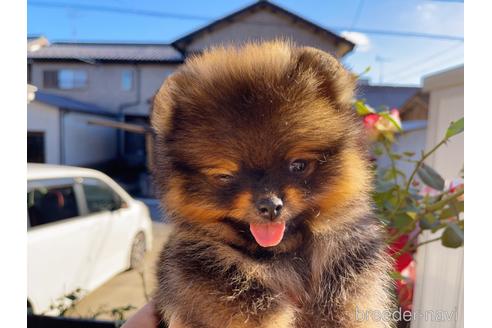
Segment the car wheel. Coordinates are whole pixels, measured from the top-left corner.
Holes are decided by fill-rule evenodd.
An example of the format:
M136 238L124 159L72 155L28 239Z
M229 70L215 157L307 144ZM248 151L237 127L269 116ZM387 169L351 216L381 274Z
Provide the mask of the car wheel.
M34 311L32 305L29 301L28 299L27 302L27 314L29 315L33 315L34 313Z
M140 232L141 233L138 233L134 239L132 246L130 261L130 270L137 270L142 268L146 251L145 238L144 234Z

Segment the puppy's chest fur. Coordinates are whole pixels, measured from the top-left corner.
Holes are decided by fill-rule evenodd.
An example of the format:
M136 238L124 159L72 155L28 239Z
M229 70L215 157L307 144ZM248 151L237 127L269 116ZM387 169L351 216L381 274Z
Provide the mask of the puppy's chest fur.
M308 327L349 327L344 323L350 301L358 297L359 284L367 283L362 277L365 271L377 262L380 249L377 239L368 242L362 247L343 245L337 245L337 249L344 246L349 247L340 253L329 255L326 251L327 243L315 241L301 251L287 254L246 254L224 245L201 241L179 241L179 232L176 237L171 239L161 255L158 271L159 287L155 297L158 309L166 320L177 313L187 327L263 327L267 328Z

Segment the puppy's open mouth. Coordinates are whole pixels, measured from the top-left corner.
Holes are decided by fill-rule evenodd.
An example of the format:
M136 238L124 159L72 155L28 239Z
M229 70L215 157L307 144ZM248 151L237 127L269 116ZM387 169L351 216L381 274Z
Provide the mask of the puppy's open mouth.
M250 223L250 231L258 244L263 247L270 247L277 246L282 240L284 235L285 229L285 222L280 222L276 223L261 223L263 224L255 223Z

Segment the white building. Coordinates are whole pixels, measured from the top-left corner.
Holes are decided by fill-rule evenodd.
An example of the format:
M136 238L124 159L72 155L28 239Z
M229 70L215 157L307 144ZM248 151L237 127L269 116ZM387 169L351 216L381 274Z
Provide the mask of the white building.
M426 320L421 317L412 322L412 328L459 328L464 326L464 247L455 249L447 248L436 242L419 247L416 255L417 271L413 308L418 313L445 311L453 319L441 321ZM425 77L423 83L424 91L429 93L430 97L429 115L425 150L430 150L443 138L451 121L456 121L464 116L464 66L454 68ZM460 134L452 138L446 145L430 156L427 163L439 172L445 180L449 181L459 177L464 167L464 135ZM418 240L421 242L438 237L443 232L439 231L435 234L427 232Z
M65 97L46 93L42 91L31 92L31 99L27 106L27 117L28 161L55 164L62 164L82 166L96 166L110 160L116 156L117 134L115 130L92 124L89 121L104 118L116 118L115 114L92 104L78 101Z
M78 151L79 157L88 156L86 160L73 158L70 152L84 145L73 144L73 140L65 140L65 147L52 144L53 140L59 140L70 136L66 133L60 134L55 130L45 135L45 147L51 149L46 154L46 162L58 159L59 163L85 165L96 160L109 159L111 153L119 162L137 170L145 170L147 151L145 135L129 130L147 130L153 96L167 76L183 63L187 56L214 45L230 43L238 44L253 40L289 39L300 45L316 47L343 59L355 46L352 42L318 25L267 1L258 1L242 9L215 21L169 44L81 43L50 43L44 38L28 40L28 82L36 86L41 93L53 98L60 97L102 108L109 114L108 118L121 123L104 124L109 139L100 142L108 148L89 147L86 152ZM360 88L361 94L374 107L384 104L393 107L399 107L416 92L419 88L388 87L364 85ZM45 117L49 111L45 108L33 111L29 116L30 138L33 142L28 147L32 154L42 138L35 128L38 121L32 122L33 118ZM87 152L99 152L104 150L104 154L88 154ZM112 148L108 144L112 139L116 143ZM90 135L85 140L92 140L96 135ZM119 129L114 137L114 127ZM102 129L96 136L103 136ZM86 133L96 128L92 126ZM38 101L34 106L41 107ZM130 124L123 127L122 123ZM53 117L59 114L49 114Z
M239 43L251 40L268 40L278 38L289 38L301 45L308 45L328 51L341 58L353 49L353 43L270 2L260 1L211 23L169 44L79 43L50 43L44 38L28 39L28 82L38 88L42 94L51 99L63 99L86 104L88 109L96 106L113 115L113 120L143 126L147 125L153 96L167 76L173 72L185 59L191 53L199 52L210 45L233 42ZM83 165L115 156L119 153L124 162L136 166L145 164L146 155L145 138L140 134L118 132L118 139L114 135L114 129L104 128L109 131L105 134L100 130L95 134L83 138L86 142L102 136L109 138L99 142L98 146L74 144L72 140L59 141L70 136L70 129L61 130L56 128L59 114L68 112L46 107L58 105L42 103L39 98L29 107L29 130L31 143L28 148L33 152L42 152L32 148L45 139L45 161L62 163ZM41 120L46 132L44 137L39 133ZM83 151L74 151L80 147L88 147ZM84 132L96 131L94 126ZM111 147L107 144L113 141L116 143ZM100 154L88 154L105 150ZM57 145L64 142L65 147ZM63 120L70 120L67 115ZM73 112L68 111L73 118Z

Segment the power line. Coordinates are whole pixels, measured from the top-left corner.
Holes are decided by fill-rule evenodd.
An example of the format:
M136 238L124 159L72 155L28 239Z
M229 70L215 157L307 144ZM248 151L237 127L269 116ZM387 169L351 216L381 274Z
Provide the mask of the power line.
M464 3L464 0L430 0L428 1L439 2L443 2L458 3Z
M137 9L125 8L121 8L110 6L92 5L72 3L55 2L45 1L28 1L28 5L32 6L50 8L72 8L87 11L107 12L112 13L130 15L135 15L157 17L174 18L178 19L195 20L207 20L212 19L209 17L201 16L184 14L180 14L165 12L158 11Z
M404 72L405 74L395 77L391 80L399 79L397 80L403 80L411 76L416 74L421 75L427 71L431 69L434 71L436 70L436 63L432 63L429 65L425 65L420 67L416 70L411 70L407 72ZM443 63L455 62L456 60L461 59L463 58L461 54L457 56L453 56L450 58L445 59L440 61L441 67L444 66Z
M361 33L377 35L395 36L400 37L407 37L422 38L442 40L451 41L464 41L464 37L460 36L445 35L439 34L422 33L416 32L397 31L383 30L366 29L358 28L353 28L352 31L361 32ZM342 30L347 28L341 27L333 27L333 29Z
M413 70L406 72L402 75L388 79L393 81L398 80L402 81L414 75L424 75L424 73L432 69L432 71L436 71L436 67L437 63L432 63L429 65L420 66L417 70ZM444 60L440 62L440 66L443 67L450 66L450 64L443 65L443 63L448 63L455 62L459 59L460 59L464 58L460 55L456 56L454 56L450 58L444 59Z
M409 77L416 74L422 76L426 75L426 74L434 72L439 69L436 68L434 63L434 65L428 66L417 71L399 77L398 80L403 81ZM455 56L447 59L446 62L454 62L457 60L462 58L462 56ZM447 66L451 66L449 65L445 65ZM445 67L445 66L441 66L441 67ZM428 70L433 69L430 71Z
M463 45L463 44L464 43L460 42L458 44L454 44L451 46L425 57L419 59L389 73L388 75L396 75L397 76L393 76L393 79L397 78L401 76L401 74L406 74L408 69L410 68L410 71L414 71L416 67L418 70L418 65L425 64L438 58Z
M379 81L379 83L382 84L384 79L384 63L389 62L391 62L391 59L382 57L380 56L376 56L374 60L380 64Z
M355 15L352 22L351 26L349 30L350 31L354 28L358 21L363 8L364 0L359 0L356 10Z
M217 18L194 15L180 14L150 10L123 8L109 6L93 5L44 1L28 1L28 5L32 6L50 8L70 8L88 11L105 12L117 14L145 16L159 18L166 18L188 20L210 21ZM392 36L399 37L404 37L423 38L439 40L448 40L463 41L464 37L458 36L424 33L403 31L380 30L342 27L331 27L331 29L340 31L349 30L367 34ZM285 25L270 23L236 22L237 24L258 25L284 27Z

